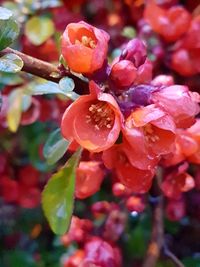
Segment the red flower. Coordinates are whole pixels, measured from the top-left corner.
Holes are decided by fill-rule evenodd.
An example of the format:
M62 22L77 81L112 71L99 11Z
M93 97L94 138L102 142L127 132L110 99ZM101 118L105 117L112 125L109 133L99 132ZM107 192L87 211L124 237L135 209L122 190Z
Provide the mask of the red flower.
M111 148L103 152L103 154L102 158L106 167L109 169L114 169L118 178L122 184L123 184L132 190L133 192L138 193L143 193L147 192L150 188L152 183L152 181L154 174L154 169L152 168L148 170L142 170L137 168L132 165L131 164L126 154L123 149L123 144L119 145L115 145ZM131 146L129 149L131 150Z
M68 259L64 261L63 266L64 267L78 267L80 266L82 261L83 261L85 255L84 250L78 249L80 250L76 250Z
M155 77L151 82L152 85L157 86L169 86L174 85L174 78L172 76L168 75L159 75Z
M9 203L12 202L16 202L19 197L20 194L19 189L20 189L19 185L17 181L13 180L6 176L2 176L0 181L1 193L2 196L5 202Z
M39 178L40 174L39 171L32 166L30 165L26 165L28 166L22 167L19 171L19 176L20 184L22 184L22 186L32 187L37 186L39 182Z
M180 221L186 214L186 207L184 199L180 198L182 199L175 200L173 199L169 199L166 206L166 214L168 219L172 221Z
M130 86L133 84L143 84L148 83L151 81L152 77L152 63L148 60L147 55L146 47L142 41L136 38L134 38L126 44L120 56L113 61L112 65L111 74L111 78L115 83L116 86Z
M187 49L192 49L196 48L199 49L200 47L200 34L199 36L200 28L200 14L197 15L197 16L193 18L192 22L191 22L189 30L187 32L180 41L181 45L181 47L183 47Z
M126 120L124 128L124 135L128 142L128 148L125 141L125 149L128 157L132 165L138 168L143 169L149 169L156 165L159 159L159 156L171 152L174 146L175 136L175 126L172 118L159 108L154 105L150 105L148 106L139 108L132 112L130 116Z
M176 199L180 197L182 193L182 192L186 192L194 188L195 184L194 180L192 176L185 172L179 174L173 173L169 174L162 183L161 187L162 189L162 190L167 197Z
M151 3L147 5L145 11L144 15L147 20L150 24L154 31L158 33L163 36L166 41L171 42L175 41L181 37L188 29L190 25L191 17L191 16L187 11L187 10L180 6L174 6L172 7L167 10L163 8L158 7L155 3L151 2Z
M199 95L196 93L189 92L189 91L188 87L179 85L171 85L173 86L166 87L160 90L153 93L152 96L152 101L157 105L163 108L168 113L172 116L175 121L177 127L182 128L186 128L191 126L195 121L194 117L199 111L199 104L198 106L199 99Z
M131 212L135 211L139 213L143 212L145 208L145 204L144 199L140 196L131 196L127 199L126 204L126 206L129 211Z
M127 216L126 213L121 211L117 209L113 209L108 215L105 224L105 226L103 234L104 239L105 239L111 242L116 242L120 237L125 230L127 220Z
M129 86L133 83L136 78L137 74L137 70L136 68L132 62L128 60L120 60L113 65L111 71L111 78L117 85L122 86Z
M170 166L175 165L179 163L188 158L193 157L198 151L198 147L199 149L198 143L194 138L188 131L182 129L177 131L175 146L175 147L172 153L169 154L164 157L163 165L166 166Z
M172 54L171 63L171 68L173 69L180 74L184 76L191 76L196 74L200 72L200 51L198 47L198 49L194 49L188 50L184 48L182 48L177 50Z
M105 59L106 59L108 47L109 35L104 31L96 28L82 21L78 23L70 23L66 28L63 34L62 41L62 53L70 69L76 72L83 73L88 73L90 74L97 70L101 68Z
M68 8L72 8L76 6L80 6L84 4L85 1L86 3L86 0L63 0L64 4L68 10Z
M191 127L187 130L192 136L194 140L197 144L198 146L196 150L192 155L189 155L188 160L193 163L200 164L200 119L197 119L196 123Z
M107 242L100 238L96 237L95 237L88 241L85 245L85 258L83 262L80 266L81 267L97 266L98 267L117 267L121 266L121 259L120 254L118 249L113 247Z
M61 242L64 246L68 246L73 242L81 243L88 239L89 236L91 231L92 231L93 225L91 221L86 219L79 219L78 217L74 216L73 215L69 231L60 238Z
M19 197L18 199L18 203L21 207L30 209L35 208L40 205L41 199L41 193L39 189L35 187L23 186L22 184L19 189L20 191Z
M66 139L71 140L75 139L82 147L90 151L95 152L99 152L109 148L115 143L119 135L121 127L122 116L118 106L114 98L109 94L100 92L100 88L92 81L90 83L90 88L91 92L90 95L86 95L82 96L69 106L65 112L62 119L61 126L61 130L63 135Z
M101 167L101 163L100 162L90 161L87 162L81 161L76 171L76 189L75 194L77 198L82 199L86 198L96 193L99 189L104 176L104 172Z

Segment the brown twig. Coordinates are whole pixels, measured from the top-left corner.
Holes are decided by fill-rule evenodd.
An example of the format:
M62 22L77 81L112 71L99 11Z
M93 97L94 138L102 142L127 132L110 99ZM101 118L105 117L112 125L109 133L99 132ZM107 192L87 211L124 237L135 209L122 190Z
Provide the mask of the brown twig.
M165 245L164 248L164 253L170 260L171 258L171 260L174 264L176 267L185 267L183 263L175 256L177 255L174 255Z
M164 234L163 217L163 197L160 193L160 190L158 185L160 178L161 174L162 175L161 171L160 171L156 180L155 181L151 191L152 191L153 198L152 211L153 216L152 221L153 221L152 226L152 231L150 241L148 247L146 256L143 263L143 267L152 267L156 266L156 264L160 255L162 247L163 247L163 243L164 237L163 239Z
M0 56L3 56L9 53L12 53L17 55L23 60L24 64L22 70L26 72L34 75L51 81L57 82L59 81L61 77L54 76L57 72L58 76L59 76L59 69L54 65L49 63L27 55L11 48L7 48L1 51L0 52Z

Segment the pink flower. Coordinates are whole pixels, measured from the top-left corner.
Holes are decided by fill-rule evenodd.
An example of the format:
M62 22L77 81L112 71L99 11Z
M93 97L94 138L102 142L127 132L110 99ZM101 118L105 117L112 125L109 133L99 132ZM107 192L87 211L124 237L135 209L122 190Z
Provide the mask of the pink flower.
M99 152L109 148L115 143L119 135L121 129L122 117L120 110L117 103L113 97L109 94L100 92L100 89L95 82L91 81L89 85L91 93L80 97L66 109L62 119L61 126L62 135L69 140L74 140L78 143L84 148L90 151L95 152Z
M123 133L126 140L125 143L125 150L130 161L132 165L136 167L144 170L153 168L157 163L161 155L167 154L172 151L174 146L175 136L175 126L173 121L171 117L162 110L154 105L147 105L149 106L139 108L132 112L125 122ZM126 141L128 142L126 145Z
M152 96L152 101L157 105L161 107L168 113L173 117L177 127L182 128L187 128L191 126L195 121L194 117L199 111L199 104L198 106L199 99L199 95L196 93L189 92L189 91L188 87L179 85L171 85L173 86L166 87L160 90L153 93Z

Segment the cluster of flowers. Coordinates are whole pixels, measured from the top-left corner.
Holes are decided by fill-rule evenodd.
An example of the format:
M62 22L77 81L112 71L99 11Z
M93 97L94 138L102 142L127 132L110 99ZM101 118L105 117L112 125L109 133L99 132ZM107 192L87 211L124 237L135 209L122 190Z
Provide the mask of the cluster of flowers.
M40 172L30 165L27 165L21 168L17 173L10 167L8 167L8 161L4 154L0 154L1 163L0 172L1 177L0 182L0 195L5 203L17 205L23 208L34 208L40 206L41 196L40 178Z
M101 238L94 235L96 227L92 221L87 219L80 219L77 217L73 216L71 224L70 231L66 234L61 237L61 242L64 246L68 247L74 242L78 243L79 249L74 252L69 256L69 255L63 257L63 267L78 266L86 267L89 266L100 266L104 267L113 266L119 267L122 263L122 257L120 248L116 244L123 232L125 228L127 217L125 213L120 211L119 207L114 203L109 203L105 201L97 202L92 205L91 209L94 219L105 219L104 223L101 228Z
M122 184L129 188L136 193L144 193L149 191L157 167L161 160L169 155L174 154L176 145L180 137L181 132L192 126L199 111L199 94L189 91L188 87L174 84L173 79L169 76L160 75L152 80L152 66L147 57L145 45L138 39L131 40L124 46L120 56L110 65L106 63L109 37L107 33L84 22L68 24L62 38L62 53L69 67L72 71L84 73L89 79L89 94L81 96L67 108L62 118L61 129L63 136L67 139L80 145L85 149L93 153L101 153L103 162L108 169L112 169ZM183 191L187 191L193 187L191 182ZM198 151L198 143L195 148L191 148L191 153ZM90 189L90 183L87 182L87 188ZM103 177L99 174L100 183Z
M153 30L155 32L161 36L168 45L172 44L173 45L170 49L170 67L174 70L180 74L184 76L189 76L197 74L200 72L200 39L199 35L200 27L200 16L197 9L193 14L189 13L187 9L182 6L176 5L175 6L173 2L167 6L158 6L155 1L150 1L150 3L146 6L144 14L145 19L149 23ZM158 16L154 16L155 13Z

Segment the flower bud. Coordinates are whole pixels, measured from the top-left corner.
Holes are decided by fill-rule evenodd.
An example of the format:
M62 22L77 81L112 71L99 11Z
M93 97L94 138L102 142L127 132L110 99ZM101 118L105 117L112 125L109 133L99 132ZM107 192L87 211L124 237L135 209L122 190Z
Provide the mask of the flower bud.
M122 86L130 86L134 81L137 75L137 70L132 62L128 60L122 60L113 65L111 72L111 78L117 85Z

